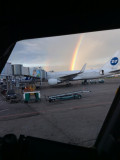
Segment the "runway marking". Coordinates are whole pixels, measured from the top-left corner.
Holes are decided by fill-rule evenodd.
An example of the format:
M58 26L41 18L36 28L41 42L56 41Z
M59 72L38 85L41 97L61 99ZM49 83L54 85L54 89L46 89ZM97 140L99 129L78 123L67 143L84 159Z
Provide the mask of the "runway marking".
M26 112L28 113L16 114L8 115L4 116L0 116L0 119L5 118L13 117L17 116L30 115L36 114L40 114L40 112Z
M5 99L5 98L1 93L0 96L0 105L3 105L8 104Z
M92 103L90 107L90 105L78 106L67 108L60 108L48 110L42 111L30 112L19 114L13 114L4 116L0 116L1 121L2 119L5 120L4 118L10 118L10 117L15 118L19 118L19 119L24 117L18 117L21 116L26 116L24 115L29 116L31 115L32 117L34 114L38 115L47 113L51 112L60 111L64 111L76 109L86 109L96 107L100 106L98 105L110 104L112 103L98 103L100 104L95 105L97 104L92 105ZM2 110L1 112L4 111L6 110ZM13 119L9 119L11 120Z
M98 106L102 107L100 105L112 104L109 102L107 103L101 103L97 104L85 105L79 106L75 106L68 108L59 108L55 109L47 110L49 112L54 111L52 112L57 111L67 110L78 109L86 109L96 107L100 107Z

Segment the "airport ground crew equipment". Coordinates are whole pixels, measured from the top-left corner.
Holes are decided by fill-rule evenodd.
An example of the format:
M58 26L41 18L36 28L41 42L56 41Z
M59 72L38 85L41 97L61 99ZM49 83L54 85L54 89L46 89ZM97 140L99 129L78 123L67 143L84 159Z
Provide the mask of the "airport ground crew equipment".
M48 101L51 102L58 100L64 100L77 99L81 99L82 97L83 96L79 93L83 93L90 92L92 91L73 91L75 92L71 92L63 94L56 95L52 96L48 96Z
M100 83L104 83L104 79L99 79L98 82Z
M23 92L23 98L24 102L28 103L30 101L36 101L36 102L40 100L41 99L40 92L41 91L34 91L30 92Z

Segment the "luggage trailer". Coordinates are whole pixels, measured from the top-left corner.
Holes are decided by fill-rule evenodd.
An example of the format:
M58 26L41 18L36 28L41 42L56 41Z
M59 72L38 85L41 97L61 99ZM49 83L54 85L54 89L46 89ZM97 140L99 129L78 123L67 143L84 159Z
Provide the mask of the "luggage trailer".
M64 94L60 94L51 96L48 96L48 101L51 102L58 100L63 100L76 99L81 99L82 97L83 96L79 93L88 93L92 91L86 91L78 90L80 91L69 92Z

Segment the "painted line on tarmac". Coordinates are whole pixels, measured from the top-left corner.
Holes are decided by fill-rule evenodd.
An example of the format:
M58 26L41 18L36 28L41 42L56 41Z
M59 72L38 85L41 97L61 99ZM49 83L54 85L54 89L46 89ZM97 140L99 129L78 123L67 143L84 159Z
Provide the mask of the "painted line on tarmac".
M84 107L82 106L83 107L79 106L67 108L61 108L57 109L59 108L55 109L43 111L31 112L30 112L19 114L13 114L4 116L0 116L0 120L3 120L1 119L6 120L3 118L19 118L20 120L21 116L34 116L32 115L37 114L38 115L43 114L51 112L60 111L65 111L77 109L86 109L96 107L102 107L99 105L112 104L110 103L99 103L101 104L90 105L92 106L88 105L84 105Z
M57 109L59 108L55 109L48 110L45 112L49 112L60 111L68 110L81 109L86 109L90 108L101 107L101 105L106 105L111 104L109 101L108 103L104 103L94 104L88 105L76 106L68 108L61 108Z
M0 116L0 119L5 118L16 117L20 116L24 116L27 115L25 116L30 115L39 114L43 112L26 112L28 113L19 114L15 114L3 116Z
M6 97L2 94L0 94L5 100Z

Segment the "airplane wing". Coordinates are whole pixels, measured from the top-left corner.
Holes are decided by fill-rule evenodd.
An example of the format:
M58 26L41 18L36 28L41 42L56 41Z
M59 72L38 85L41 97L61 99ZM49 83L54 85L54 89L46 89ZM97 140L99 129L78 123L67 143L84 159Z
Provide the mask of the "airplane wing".
M84 65L80 71L76 73L70 74L68 74L64 76L59 77L59 80L64 81L68 80L72 80L74 78L79 74L83 73L86 67L86 64L84 64Z
M116 74L114 73L119 74L120 74L120 69L112 71L108 72L111 73Z

